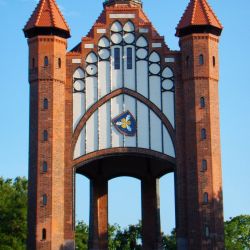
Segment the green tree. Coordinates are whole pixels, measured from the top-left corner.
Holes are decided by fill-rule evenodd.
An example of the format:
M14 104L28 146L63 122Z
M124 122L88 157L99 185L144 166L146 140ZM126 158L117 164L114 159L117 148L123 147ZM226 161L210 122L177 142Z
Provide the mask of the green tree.
M76 248L78 250L87 250L88 248L88 236L89 230L88 225L83 222L84 221L79 221L76 226L75 236Z
M142 249L141 242L141 224L140 222L136 225L130 225L126 228L122 230L120 228L117 230L114 238L115 242L115 246L116 248L111 249L114 250L138 250Z
M171 235L163 235L162 238L163 245L163 249L170 250L175 250L177 249L176 240L176 232L174 228L171 233Z
M226 249L229 250L249 250L250 248L250 215L242 215L235 217L230 219L230 220L225 222L225 241Z
M115 250L119 247L120 243L117 238L116 235L117 237L117 232L121 230L120 226L117 224L113 224L115 225L109 225L108 232L108 249L111 250Z
M5 180L0 176L0 250L22 250L26 249L27 225L27 179L19 177L14 180L10 179Z

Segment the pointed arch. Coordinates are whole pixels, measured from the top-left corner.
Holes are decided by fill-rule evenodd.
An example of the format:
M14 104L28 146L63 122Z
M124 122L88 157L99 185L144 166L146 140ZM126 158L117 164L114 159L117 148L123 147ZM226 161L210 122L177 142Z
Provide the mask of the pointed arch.
M71 154L73 158L75 146L77 142L77 140L81 132L87 121L96 110L105 103L117 96L122 94L126 94L133 97L143 103L157 115L164 125L169 133L171 139L173 143L174 149L175 147L175 131L170 122L168 119L156 105L146 98L140 94L132 90L126 88L122 88L116 90L100 99L100 100L92 105L85 114L80 120L76 126L75 131L73 135L71 147Z

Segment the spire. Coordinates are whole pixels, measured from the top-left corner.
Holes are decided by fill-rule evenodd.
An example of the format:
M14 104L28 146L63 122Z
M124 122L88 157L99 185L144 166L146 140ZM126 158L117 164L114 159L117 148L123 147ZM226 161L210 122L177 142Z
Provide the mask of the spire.
M37 6L23 30L25 35L25 37L30 38L39 35L57 35L61 37L68 38L70 37L70 30L66 22L55 1L56 0L40 0L40 1Z
M139 5L141 6L142 5L142 1L140 0L105 0L103 4L104 6L108 6L118 4L126 4Z
M206 0L191 0L180 21L176 29L176 36L181 37L189 34L196 33L210 33L214 34L218 36L220 35L223 28L220 22L209 5Z

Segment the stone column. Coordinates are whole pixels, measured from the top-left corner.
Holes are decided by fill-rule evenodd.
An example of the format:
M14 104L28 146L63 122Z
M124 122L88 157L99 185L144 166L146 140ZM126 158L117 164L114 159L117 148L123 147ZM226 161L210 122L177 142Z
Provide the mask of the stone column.
M103 179L96 178L96 179L91 180L90 195L90 222L89 243L89 250L108 250L108 181Z
M159 179L152 177L149 177L142 179L141 183L142 197L142 240L143 250L156 250L161 249L160 244L161 246L161 240L160 217L160 213L159 190Z

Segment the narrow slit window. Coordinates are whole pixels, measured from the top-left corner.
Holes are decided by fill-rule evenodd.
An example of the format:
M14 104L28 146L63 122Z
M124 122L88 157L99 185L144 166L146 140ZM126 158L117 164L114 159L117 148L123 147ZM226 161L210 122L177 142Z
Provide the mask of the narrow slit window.
M35 66L35 58L32 58L32 67L34 70Z
M205 108L205 99L206 98L202 97L200 99L200 106L201 108Z
M47 204L47 195L45 193L42 198L43 205L46 206Z
M114 68L115 70L119 70L120 68L120 48L115 48L114 51Z
M200 54L199 59L199 64L202 65L204 64L204 58L203 54Z
M186 65L187 69L189 67L189 63L190 59L188 55L186 58Z
M210 236L210 230L208 226L206 224L205 229L205 237L209 238L208 237Z
M58 58L58 68L61 68L61 63L62 65L61 59L62 58Z
M46 240L46 229L44 227L42 230L42 240Z
M216 59L214 55L212 61L213 59L213 67L217 66L216 65Z
M43 107L44 109L48 109L48 99L46 97L43 101Z
M49 131L45 130L43 132L43 139L44 141L48 141L48 132Z
M207 160L203 159L202 162L202 171L206 171L207 169Z
M132 65L133 67L132 62L132 48L127 48L127 69L132 69Z
M206 204L208 203L208 193L206 191L203 196L203 203Z
M42 166L42 170L45 174L48 170L48 165L46 161L44 161Z
M206 133L206 129L203 128L201 131L201 136L202 140L205 140L207 136Z
M44 65L46 68L49 64L49 61L47 56L45 56L44 59Z

